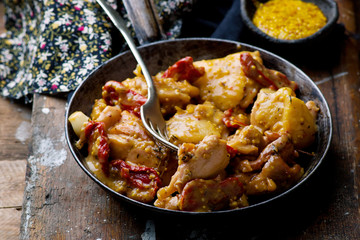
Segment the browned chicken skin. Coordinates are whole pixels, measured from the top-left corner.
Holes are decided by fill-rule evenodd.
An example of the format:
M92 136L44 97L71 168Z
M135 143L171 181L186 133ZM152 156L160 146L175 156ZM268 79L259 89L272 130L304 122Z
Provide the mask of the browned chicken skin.
M234 177L230 177L222 181L212 180L196 179L191 181L186 184L181 194L179 202L179 209L185 211L194 211L201 212L219 210L226 208L234 208L243 207L248 205L246 197L242 198L244 192L243 185L238 178Z
M286 134L285 134L281 136L276 140L267 145L267 146L261 153L257 160L250 162L250 167L251 165L252 170L257 170L261 169L268 160L274 155L278 155L283 159L287 159L285 160L289 161L293 159L297 156L297 153L295 152L293 144L291 143L290 136Z
M159 203L176 192L180 193L184 187L186 183L192 180L201 178L204 179L214 177L224 170L228 164L230 159L226 149L226 140L221 140L218 136L212 135L204 138L204 140L197 145L186 143L181 145L178 153L179 165L177 171L172 177L169 185L160 189L158 192L158 199L156 204L161 204Z
M287 188L300 179L303 174L303 169L292 160L299 155L294 149L294 147L288 134L284 134L265 148L257 159L253 161L249 161L247 160L240 162L240 168L244 168L244 164L251 168L250 173L239 173L237 175L245 185L245 190L247 195L255 195L282 189ZM260 173L255 174L251 171L256 171L261 169Z

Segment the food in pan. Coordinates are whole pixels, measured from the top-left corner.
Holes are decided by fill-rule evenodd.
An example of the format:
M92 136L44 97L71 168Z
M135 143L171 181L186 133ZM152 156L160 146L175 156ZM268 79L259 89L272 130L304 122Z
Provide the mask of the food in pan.
M318 109L313 101L304 102L296 96L297 84L289 79L282 73L264 66L259 52L242 51L217 59L195 61L190 57L185 57L153 77L159 95L162 112L166 120L170 141L180 147L177 153L157 143L146 131L142 123L139 112L141 106L147 100L147 85L139 67L134 70L135 77L120 81L110 80L102 87L102 98L95 101L90 116L78 111L70 115L69 120L79 140L75 143L79 149L87 148L87 165L97 178L115 191L135 200L172 210L202 212L241 208L252 204L252 197L281 192L298 182L305 170L299 163L299 150L304 150L314 142L317 130L316 121Z
M320 30L320 29L326 25L327 19L318 6L313 3L305 2L298 0L271 0L267 2L259 4L253 18L254 25L269 36L279 39L288 40L292 40L304 38L309 36Z

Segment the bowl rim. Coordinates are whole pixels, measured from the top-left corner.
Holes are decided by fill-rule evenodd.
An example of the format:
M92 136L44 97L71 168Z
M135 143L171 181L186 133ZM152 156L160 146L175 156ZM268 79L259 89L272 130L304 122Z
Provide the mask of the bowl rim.
M282 62L295 69L307 79L312 86L320 95L323 101L329 123L329 137L323 154L311 171L299 181L288 189L264 200L243 208L206 212L195 212L163 209L150 204L137 201L115 191L99 180L83 163L77 156L77 152L81 152L73 146L73 143L70 138L69 129L70 124L68 121L70 114L70 108L77 94L87 82L87 80L97 73L104 66L126 54L131 54L129 50L120 53L106 61L97 67L90 73L84 79L69 97L66 105L65 120L65 136L67 144L73 157L82 170L94 181L102 187L117 197L144 209L163 214L179 216L220 216L238 214L241 212L249 211L269 203L275 202L279 199L289 194L294 191L311 177L321 164L326 156L331 144L333 134L331 113L327 102L320 90L307 74L293 64L281 57L267 50L249 44L236 41L213 38L178 38L180 39L167 40L163 40L150 43L138 47L139 51L144 48L148 48L163 43L171 43L181 41L208 41L228 43L238 46L243 46L251 48L267 54L272 57L277 58Z
M337 2L330 0L321 0L328 3L331 7L333 13L333 17L327 21L326 25L319 30L313 34L307 37L299 39L287 40L282 39L278 39L268 35L253 24L252 20L249 15L248 11L246 11L246 5L253 1L245 0L240 0L241 2L240 8L240 12L242 19L244 23L252 32L261 37L272 43L279 44L287 45L300 44L304 44L315 41L317 39L322 35L330 31L332 27L337 21L339 17L339 12Z

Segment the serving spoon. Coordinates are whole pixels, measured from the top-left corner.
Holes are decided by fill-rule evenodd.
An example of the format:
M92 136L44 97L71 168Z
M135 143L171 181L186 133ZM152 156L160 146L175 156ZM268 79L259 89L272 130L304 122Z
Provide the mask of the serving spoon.
M142 121L144 126L149 133L157 140L164 145L168 147L173 150L177 151L178 147L167 140L169 139L167 133L166 124L160 109L160 105L158 97L153 80L140 54L139 53L130 33L126 26L125 22L118 12L108 5L105 0L96 0L102 8L109 17L113 23L118 29L124 38L137 62L140 66L148 87L148 98L145 104L141 106L140 111Z

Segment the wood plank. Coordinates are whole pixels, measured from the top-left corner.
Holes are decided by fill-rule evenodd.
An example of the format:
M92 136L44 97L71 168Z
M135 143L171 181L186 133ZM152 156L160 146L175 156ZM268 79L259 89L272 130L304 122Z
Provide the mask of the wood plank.
M20 160L16 161L12 160L5 161L0 161L0 208L21 208L23 200L23 193L25 185L25 178L26 160Z
M18 101L11 101L7 99L0 98L0 117L2 121L0 125L0 161L5 159L9 159L26 160L28 153L28 145L30 141L31 131L31 105L26 105Z
M6 209L0 209L0 235L1 239L12 240L17 240L19 239L20 221L21 211L18 209L12 208L8 208Z
M28 152L29 134L26 132L30 130L31 107L15 101L10 101L0 97L0 119L2 119L0 126L0 227L0 233L1 239L5 239L10 240L19 238L20 227L21 209L23 198L23 192L25 184L25 178L26 160ZM5 32L4 5L3 0L0 3L0 34Z
M139 240L141 233L145 230L144 222L138 219L118 201L106 193L99 187L79 168L69 152L65 142L64 127L65 100L55 98L36 95L34 99L33 118L34 126L32 135L33 139L32 150L28 162L28 169L26 177L26 184L20 239L124 239L129 236Z
M26 160L20 160L16 161L12 160L4 160L0 162L0 227L0 233L1 239L18 239L19 235L20 228L21 208L23 200L23 193L25 185L25 178Z

